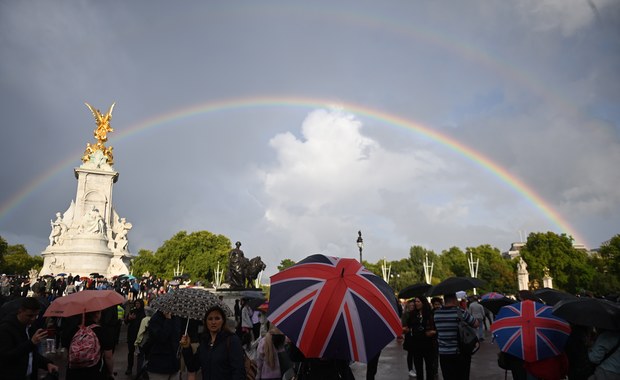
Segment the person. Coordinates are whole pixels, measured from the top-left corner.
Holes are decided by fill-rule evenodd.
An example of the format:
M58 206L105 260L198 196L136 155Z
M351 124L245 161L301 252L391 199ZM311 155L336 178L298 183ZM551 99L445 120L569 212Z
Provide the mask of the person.
M134 343L136 356L137 356L137 378L140 378L143 372L144 362L146 358L146 351L148 351L147 344L148 339L147 330L149 322L152 316L156 311L148 306L143 309L145 309L145 317L141 320L136 339Z
M249 304L248 299L243 299L242 301L243 305L241 311L241 339L244 346L249 346L253 340L252 336L253 328L253 323L252 318L253 312Z
M66 380L80 380L84 379L95 380L105 380L113 378L114 370L113 349L114 345L114 341L112 336L106 329L99 325L102 313L101 311L95 311L84 314L84 326L90 326L99 341L101 354L99 361L93 366L81 368L71 368L71 365L67 370ZM71 336L75 335L77 328L73 328Z
M234 314L236 325L236 331L239 336L241 336L241 310L240 299L235 299L234 310Z
M257 356L256 360L257 366L257 375L256 379L269 380L277 380L282 379L282 377L290 365L290 361L285 350L285 337L279 329L273 324L264 337L259 340L257 347Z
M49 372L58 372L58 367L48 359L39 354L38 349L40 343L46 338L47 334L46 330L42 329L38 329L32 333L31 327L37 319L42 306L35 298L27 297L22 302L17 311L17 314L6 318L0 324L0 379L28 379L33 380L38 378L38 369L43 369Z
M380 350L376 355L369 360L367 364L366 375L366 380L375 380L375 378L378 368L378 363L380 358L381 352Z
M439 354L437 337L435 337L434 342L434 357L433 364L434 362L433 374L433 378L438 378L439 368ZM433 319L434 320L435 311L441 309L443 306L443 299L440 297L433 297L431 300Z
M180 319L174 318L171 313L158 310L151 318L147 328L150 344L147 366L147 372L150 380L176 380L179 376L180 363L177 354L181 337L181 326Z
M252 327L253 341L259 339L261 336L261 325L262 325L261 321L262 313L257 309L256 309L252 311L251 321L252 319Z
M479 340L482 341L484 340L484 330L483 328L485 316L485 307L480 304L477 296L474 296L471 303L469 304L468 309L469 313L478 321L478 325L477 334Z
M244 352L239 338L230 330L226 324L226 312L219 306L216 305L209 308L206 312L203 320L205 331L201 338L200 344L195 354L191 349L189 336L183 335L180 342L182 349L183 357L190 373L195 373L200 369L202 373L202 380L244 380L246 376L244 364Z
M138 333L141 321L145 317L144 302L142 299L138 299L133 302L133 306L125 317L125 322L127 326L127 346L128 346L126 375L131 375L133 369L135 350L135 343Z
M406 359L410 377L416 377L416 370L413 365L413 339L412 335L409 331L408 322L415 309L415 305L413 300L409 300L405 305L405 309L401 317L401 323L403 331L404 339L403 344L403 348L407 353L407 357Z
M439 348L440 366L444 380L469 380L471 360L471 355L467 354L460 354L458 347L458 324L460 319L474 328L478 328L478 321L470 314L464 310L459 310L459 304L455 293L444 295L444 306L440 309L435 311L434 316L434 321L437 333Z
M571 331L565 346L564 350L567 356L569 364L568 373L568 380L586 380L591 374L587 373L589 365L588 348L592 346L594 334L593 328L581 325L571 324Z
M434 359L436 332L433 320L433 315L430 304L425 297L414 297L410 304L414 306L409 309L404 330L408 337L409 343L407 359L408 367L411 368L411 361L413 361L417 378L423 380L426 374L427 379L434 379ZM426 373L424 370L424 363L426 366ZM409 376L414 376L411 372Z
M600 329L597 338L588 353L589 361L596 365L593 379L597 380L616 379L620 379L620 331L608 330Z

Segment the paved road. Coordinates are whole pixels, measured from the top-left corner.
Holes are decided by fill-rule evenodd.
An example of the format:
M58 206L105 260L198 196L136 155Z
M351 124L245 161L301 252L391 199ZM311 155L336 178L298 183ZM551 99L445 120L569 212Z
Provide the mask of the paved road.
M487 331L487 339L483 342L480 350L472 357L471 374L471 380L499 380L504 379L504 371L498 367L496 362L498 349L497 345L490 343L490 335ZM376 380L393 380L398 379L409 380L408 372L406 362L406 353L398 343L394 341L387 346L381 353ZM130 380L134 378L124 374L127 363L127 345L125 340L126 332L124 328L121 334L121 342L117 348L114 355L115 363L115 371L117 371L117 379L122 380ZM362 380L366 378L366 365L361 363L353 363L351 367L357 380ZM66 361L66 354L63 358L60 354L56 354L53 359L61 365L61 379L64 379L64 365L63 361ZM509 372L507 379L512 379ZM439 379L443 379L440 372ZM184 375L182 380L187 379Z
M496 344L490 342L490 333L487 333L488 338L482 343L481 348L472 358L470 378L473 380L503 380L506 372L497 366L497 354L499 350ZM378 369L375 379L380 380L409 379L406 361L406 354L401 345L395 341L391 343L382 351L379 362ZM354 363L352 367L355 378L359 380L366 378L366 365L361 363ZM439 380L443 379L440 369ZM507 379L513 379L509 372Z

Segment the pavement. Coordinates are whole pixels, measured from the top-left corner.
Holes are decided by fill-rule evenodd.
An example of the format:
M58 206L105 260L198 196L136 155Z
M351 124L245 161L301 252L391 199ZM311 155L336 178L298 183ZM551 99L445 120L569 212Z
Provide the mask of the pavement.
M500 380L505 378L505 372L497 364L497 354L499 350L496 344L491 343L491 332L485 331L486 339L482 342L480 350L473 355L472 359L470 376L471 380ZM401 379L405 380L414 379L409 377L406 362L406 352L402 349L402 345L395 340L383 349L380 358L375 380L390 380ZM135 378L125 374L127 363L126 329L124 327L121 332L121 340L114 353L114 367L117 374L116 379L123 380L131 380ZM66 352L59 352L48 355L54 362L60 366L60 379L65 379L66 363L67 359ZM360 380L366 379L366 364L356 362L351 365L352 370L356 379ZM507 379L512 379L511 373L507 373ZM440 369L438 379L443 380ZM180 380L187 380L185 373ZM134 368L133 377L137 373Z
M491 333L485 330L485 339L481 344L481 348L472 357L470 376L470 380L501 380L505 379L505 371L497 366L497 355L499 348L495 343L491 343ZM416 379L408 376L408 370L406 362L406 357L407 353L403 349L401 344L395 340L383 349L379 360L378 369L374 380ZM354 375L357 380L366 379L366 364L356 362L351 365ZM443 380L440 368L438 380ZM506 379L512 379L510 372L508 372Z

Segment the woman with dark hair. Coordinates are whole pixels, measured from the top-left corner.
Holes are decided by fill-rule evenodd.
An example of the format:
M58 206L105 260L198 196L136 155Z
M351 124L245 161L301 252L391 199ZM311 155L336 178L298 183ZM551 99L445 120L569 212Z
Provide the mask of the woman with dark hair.
M189 372L194 373L201 369L203 380L244 380L246 376L244 364L244 353L240 340L236 334L229 330L226 324L226 312L219 306L213 306L207 310L203 323L206 331L202 335L200 344L196 353L192 353L189 336L185 335L181 337L181 344L183 356Z
M99 325L102 312L100 311L86 313L84 317L85 322L84 325L90 327L99 341L100 347L100 359L95 365L87 367L73 368L70 361L67 371L66 380L81 380L85 379L94 380L105 380L113 377L114 370L113 357L113 352L114 342L112 334ZM72 336L76 334L78 328L74 328Z
M434 376L435 369L435 346L436 332L433 320L433 315L431 307L429 303L425 297L415 297L412 301L413 307L409 307L409 312L405 320L404 332L408 335L409 344L407 348L408 353L407 357L408 367L412 368L412 361L415 368L415 372L418 379L422 380L425 378L424 363L426 363L426 378L431 380Z

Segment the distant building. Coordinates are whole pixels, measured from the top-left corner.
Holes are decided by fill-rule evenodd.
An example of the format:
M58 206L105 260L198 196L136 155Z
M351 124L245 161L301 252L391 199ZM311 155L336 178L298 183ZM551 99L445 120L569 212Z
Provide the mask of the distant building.
M520 256L520 249L527 243L523 242L513 242L511 245L510 249L507 251L502 253L502 256L506 258L513 259Z
M513 242L509 250L501 254L505 258L513 259L520 256L520 250L527 244L524 242ZM573 243L573 249L584 251L588 254L591 254L599 250L595 250L591 251L583 244ZM605 246L605 243L601 244Z

